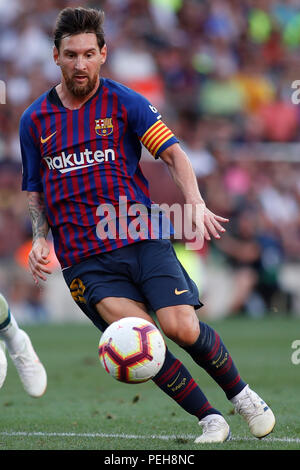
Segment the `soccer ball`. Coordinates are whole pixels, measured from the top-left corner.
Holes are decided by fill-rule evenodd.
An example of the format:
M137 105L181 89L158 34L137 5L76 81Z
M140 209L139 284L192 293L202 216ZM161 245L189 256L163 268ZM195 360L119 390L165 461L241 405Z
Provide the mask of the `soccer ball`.
M166 348L164 340L160 332L156 326L149 322L141 318L131 317L127 317L111 324L101 336L99 346L99 358L102 365L107 372L118 381L129 383L138 383L145 382L154 377L159 371L164 363Z

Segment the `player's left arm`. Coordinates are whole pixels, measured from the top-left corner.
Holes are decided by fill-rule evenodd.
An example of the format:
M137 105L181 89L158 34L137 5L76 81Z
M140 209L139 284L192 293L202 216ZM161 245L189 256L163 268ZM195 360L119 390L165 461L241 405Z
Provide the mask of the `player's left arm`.
M228 219L215 214L208 209L200 192L195 174L187 154L184 152L179 143L174 143L168 147L159 154L160 157L167 165L174 181L181 191L185 200L185 204L189 204L191 206L193 227L200 235L202 239L210 240L210 235L218 239L220 238L219 232L223 233L226 229L220 224L228 222Z
M205 239L210 241L210 234L216 238L220 238L219 232L224 232L225 230L221 223L227 222L228 220L211 212L206 206L204 201L200 193L195 175L191 164L187 156L179 144L179 142L173 133L164 123L161 116L156 108L143 97L135 92L131 92L131 98L128 102L128 111L130 124L144 146L155 159L161 158L168 166L172 176L175 182L180 189L185 199L185 203L190 205L191 211L191 219L193 231L196 231L202 243Z

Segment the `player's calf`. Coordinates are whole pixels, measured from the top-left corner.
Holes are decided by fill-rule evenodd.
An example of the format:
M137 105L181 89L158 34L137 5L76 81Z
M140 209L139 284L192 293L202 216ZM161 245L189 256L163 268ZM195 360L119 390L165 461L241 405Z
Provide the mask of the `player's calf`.
M184 348L191 356L197 364L201 366L218 384L222 388L225 393L227 398L230 399L237 395L246 385L240 376L231 356L222 340L216 331L208 325L200 321L200 334L197 340L193 345L185 347Z

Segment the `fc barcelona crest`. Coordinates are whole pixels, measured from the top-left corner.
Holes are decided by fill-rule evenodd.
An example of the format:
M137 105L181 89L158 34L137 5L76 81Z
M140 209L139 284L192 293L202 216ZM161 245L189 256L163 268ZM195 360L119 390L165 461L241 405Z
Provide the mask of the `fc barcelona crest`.
M112 134L113 130L112 118L101 118L96 120L95 121L95 131L99 136L103 137L108 136Z

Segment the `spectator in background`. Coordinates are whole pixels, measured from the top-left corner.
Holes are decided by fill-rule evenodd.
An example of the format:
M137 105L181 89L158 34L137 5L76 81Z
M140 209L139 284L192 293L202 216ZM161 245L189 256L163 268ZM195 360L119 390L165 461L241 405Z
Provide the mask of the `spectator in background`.
M54 85L58 79L58 70L49 59L52 25L58 11L67 6L81 5L103 8L107 13L107 38L110 45L109 61L106 66L106 75L122 82L142 93L162 110L167 121L189 153L201 188L209 196L211 207L232 218L233 236L243 238L238 229L245 229L244 212L240 211L241 201L248 200L254 208L256 223L253 235L259 247L259 263L263 265L264 255L275 242L278 263L272 289L282 290L279 269L287 263L300 262L300 224L299 215L300 193L300 161L286 162L284 166L275 160L273 149L262 155L251 146L257 142L272 143L299 143L299 108L291 103L291 83L299 78L300 6L297 1L235 0L107 0L98 1L46 0L39 2L32 0L0 0L0 79L6 81L7 105L0 105L0 270L14 269L14 254L29 238L30 224L20 191L20 154L18 140L19 119L22 112L42 91ZM247 277L249 296L255 291L268 291L256 264L251 271L256 275ZM158 165L153 169L145 151L144 164L148 172L158 172L151 180L159 183L163 178ZM281 160L289 159L291 151L288 146L282 152ZM170 199L179 197L166 187L165 194ZM209 264L209 253L199 255ZM154 200L157 192L155 183L151 190ZM232 143L238 147L237 154L233 154ZM4 283L0 273L0 291ZM44 304L41 294L38 303ZM241 272L235 265L234 271ZM300 291L297 285L293 289Z
M263 220L259 220L260 215L259 210L255 210L245 207L233 219L233 226L219 243L217 249L221 251L226 258L233 271L234 281L233 285L234 289L231 294L231 302L228 309L230 313L234 314L244 312L256 317L264 315L266 311L271 311L274 304L275 296L278 292L279 288L278 277L278 270L282 261L282 247L277 236L271 232L265 230Z

